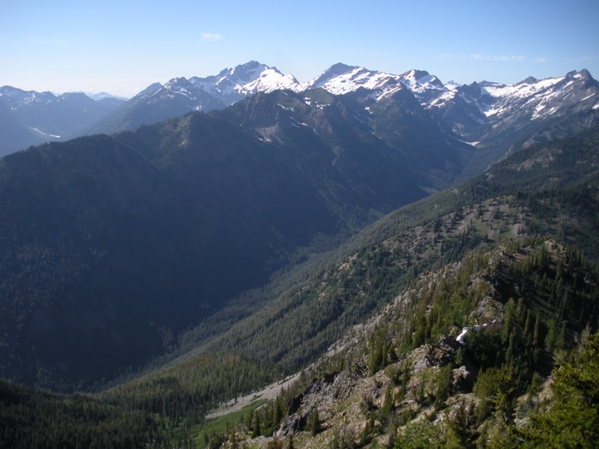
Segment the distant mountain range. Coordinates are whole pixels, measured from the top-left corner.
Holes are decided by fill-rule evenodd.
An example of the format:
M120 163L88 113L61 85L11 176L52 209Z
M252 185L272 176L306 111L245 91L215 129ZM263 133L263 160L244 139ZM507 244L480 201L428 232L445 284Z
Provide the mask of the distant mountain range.
M594 117L576 122L594 122L599 109L599 84L588 71L572 72L560 77L537 80L531 77L516 84L503 84L488 82L473 83L468 85L444 84L435 76L421 70L411 70L400 75L386 73L338 63L334 65L312 81L301 83L291 75L284 75L277 68L252 61L207 77L175 78L164 84L154 83L129 100L105 98L93 103L80 94L64 94L57 97L49 93L26 92L6 86L0 89L0 114L5 117L4 129L0 130L0 156L29 145L51 140L65 140L79 135L102 133L110 134L135 128L194 111L208 111L226 108L253 94L287 90L298 93L321 88L334 95L359 94L365 97L365 111L374 103L405 88L413 95L421 106L442 129L471 144L488 149L487 156L474 158L469 175L474 175L503 153L524 134L530 135L535 128L544 128L574 114L589 114ZM555 137L562 135L559 129L554 129Z
M392 75L338 63L305 85L271 67L252 62L207 78L178 79L150 86L132 100L93 99L83 94L40 94L7 87L0 89L0 123L5 144L36 132L54 141L102 127L107 132L34 146L0 157L0 446L15 448L74 447L379 447L547 447L566 438L590 447L597 441L597 411L597 401L582 401L594 395L599 343L599 85L586 70L544 80L528 79L513 85L482 82L458 87L421 70ZM87 394L53 394L47 390L85 390ZM279 383L263 393L257 389L275 380ZM282 395L268 402L274 388ZM228 401L232 408L213 410Z
M111 96L101 95L93 99L83 93L67 93L58 95L48 92L25 91L9 86L0 87L0 156L4 155L31 145L41 144L48 141L67 140L79 135L99 120L116 109L125 101Z
M337 64L307 85L255 61L207 78L175 79L164 85L154 84L127 102L111 99L95 101L82 94L36 94L3 87L0 100L10 132L24 129L19 120L36 116L56 124L43 130L57 138L81 131L85 121L107 101L102 122L106 133L43 145L0 158L0 375L25 382L92 382L111 377L128 366L139 366L168 347L181 332L214 315L250 289L263 286L273 274L335 244L396 209L470 179L504 157L540 143L574 135L599 125L599 85L586 71L572 72L562 77L543 80L528 79L514 86L483 82L465 86L445 85L424 70L395 75Z
M425 71L412 70L400 75L390 74L342 64L335 64L314 80L302 84L292 76L284 75L275 68L254 61L222 72L218 75L205 78L176 78L163 85L155 83L130 100L92 129L91 132L114 133L192 111L208 111L227 107L247 96L260 92L268 93L277 90L290 90L297 93L320 88L334 95L342 95L358 92L372 100L378 101L406 87L411 92L423 108L441 125L467 141L483 146L493 146L494 141L503 140L504 134L514 134L510 124L523 118L527 122L520 125L529 129L541 121L544 125L553 120L559 120L574 113L599 110L599 85L586 70L568 73L564 76L539 80L529 78L515 85L484 82L467 85L444 84L436 77Z

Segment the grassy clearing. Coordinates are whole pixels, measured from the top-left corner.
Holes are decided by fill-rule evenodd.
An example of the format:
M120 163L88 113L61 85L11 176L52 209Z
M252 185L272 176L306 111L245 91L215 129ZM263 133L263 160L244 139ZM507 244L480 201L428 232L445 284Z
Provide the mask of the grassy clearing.
M265 399L259 399L252 402L240 410L232 412L214 419L208 420L191 428L191 434L193 439L200 448L210 436L216 434L225 432L229 429L233 429L244 419L242 418L268 401Z

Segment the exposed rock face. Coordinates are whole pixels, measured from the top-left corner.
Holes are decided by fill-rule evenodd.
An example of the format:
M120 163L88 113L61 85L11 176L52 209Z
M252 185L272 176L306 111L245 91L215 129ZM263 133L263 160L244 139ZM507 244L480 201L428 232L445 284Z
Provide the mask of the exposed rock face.
M352 391L359 383L359 376L349 371L342 371L341 373L331 374L313 380L310 386L303 393L288 404L290 413L285 419L276 434L279 437L286 437L299 431L306 427L309 417L317 407L321 421L332 421L338 412L337 403L348 399L352 396Z
M410 356L415 360L412 368L415 373L425 368L438 367L443 366L450 362L455 356L458 345L454 338L442 338L437 345L426 344L415 350Z
M454 362L459 346L454 337L442 337L437 344L425 344L400 357L398 361L371 376L366 375L367 367L355 364L353 369L330 373L313 378L303 391L288 403L288 414L275 434L275 439L286 440L293 435L295 442L302 442L300 447L325 447L333 441L350 446L360 444L370 426L381 427L387 418L385 408L393 407L402 411L398 415L402 421L419 415L431 407L431 399L437 388L436 382L440 369L450 363ZM451 391L467 393L472 389L473 381L470 368L464 365L452 371ZM311 416L317 409L320 420L321 432L305 442L302 438ZM352 337L342 345L344 351L356 350L352 346L358 344L360 335L368 329L372 331L373 323L352 329ZM388 439L388 435L382 435L380 443L387 444L382 439ZM314 374L321 367L312 367ZM333 355L339 351L333 351Z
M401 352L401 340L409 336L402 329L408 326L415 293L432 295L441 280L458 276L464 265L457 264L446 266L435 274L421 278L411 291L405 291L369 320L352 328L345 336L330 347L326 355L306 372L308 380L293 399L288 402L288 413L275 433L272 441L286 441L292 436L295 447L309 448L330 447L362 447L372 443L382 445L392 444L394 436L384 431L392 420L398 432L407 424L430 421L443 426L447 418L457 420L458 415L467 413L470 420L477 400L472 392L478 369L467 350L468 338L463 345L455 340L461 328L452 328L448 335L441 336L435 342L423 344L412 350ZM486 293L466 318L471 328L479 328L480 332L499 331L501 327L476 325L484 321L502 322L504 309L500 296L493 287L493 280L474 272L467 284ZM374 342L381 338L381 329L387 329L383 332L387 343L386 362L372 367L372 354ZM319 418L319 431L314 435L309 431L311 419L316 411Z

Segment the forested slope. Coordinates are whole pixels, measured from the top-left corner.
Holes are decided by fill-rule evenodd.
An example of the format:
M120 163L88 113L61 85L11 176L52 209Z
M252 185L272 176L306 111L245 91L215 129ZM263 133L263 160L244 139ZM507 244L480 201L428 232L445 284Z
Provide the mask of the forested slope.
M269 405L256 410L234 429L213 437L214 448L226 441L266 447L270 444L292 444L296 447L413 447L426 448L449 447L484 448L515 447L594 447L599 419L595 369L599 363L597 324L599 314L598 265L585 260L580 252L569 250L552 240L523 239L489 250L474 250L459 261L424 274L369 321L353 329L302 375L300 381ZM455 337L467 327L468 332L460 344Z
M211 350L224 347L235 349L260 358L283 364L289 370L296 370L323 351L350 326L360 321L377 308L391 300L421 273L456 260L472 248L495 245L505 240L537 235L554 236L564 243L584 250L585 255L595 261L599 255L599 236L598 134L596 130L578 139L559 141L530 148L505 160L475 180L405 207L381 219L331 254L329 264L315 263L312 278L284 292L259 312L244 320L206 346ZM209 325L219 327L219 321L215 320L190 333L184 339L188 349L198 344L205 335L210 335ZM241 313L236 307L230 313ZM223 313L224 320L231 317Z
M577 139L544 144L506 159L477 180L401 209L376 223L311 270L304 266L303 281L271 298L262 309L244 319L222 335L205 330L187 335L180 353L167 366L96 396L58 396L5 384L3 396L3 442L18 447L43 447L32 439L48 421L37 415L80 401L100 411L84 419L77 408L69 408L50 423L55 440L66 447L85 447L77 438L99 423L120 427L130 414L148 427L134 443L119 439L120 429L105 447L201 445L203 413L209 408L280 376L317 362L297 386L273 404L245 417L243 425L213 437L212 446L239 438L258 445L277 444L271 435L276 431L278 440L295 441L296 447L372 447L376 444L400 447L411 439L429 447L451 444L466 447L508 447L524 440L534 445L544 437L535 433L547 423L530 411L546 405L538 392L557 362L576 355L577 342L594 341L587 335L597 330L599 203L597 187L597 131ZM463 349L455 340L462 327L494 323L487 332L471 332ZM517 420L530 416L542 426L525 428ZM582 408L595 411L598 403L593 399ZM328 402L327 392L337 391L337 397ZM223 329L223 322L214 322L215 329ZM580 357L596 357L584 351ZM18 436L12 429L18 420ZM238 308L240 318L248 312ZM338 420L346 415L346 425Z

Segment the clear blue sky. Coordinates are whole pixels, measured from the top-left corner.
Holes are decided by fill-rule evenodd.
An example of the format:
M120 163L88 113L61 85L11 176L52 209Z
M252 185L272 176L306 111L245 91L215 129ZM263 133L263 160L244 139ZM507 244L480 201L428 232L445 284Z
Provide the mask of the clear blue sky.
M214 75L224 68L256 60L306 81L316 77L333 64L339 62L398 74L415 68L429 71L445 82L452 80L462 83L485 80L513 83L531 76L538 78L561 76L571 70L588 69L595 78L599 78L599 0L439 1L368 0L354 1L323 0L315 1L138 0L0 0L0 85L10 85L28 90L75 91L104 91L130 97L153 82L165 82L171 78Z

